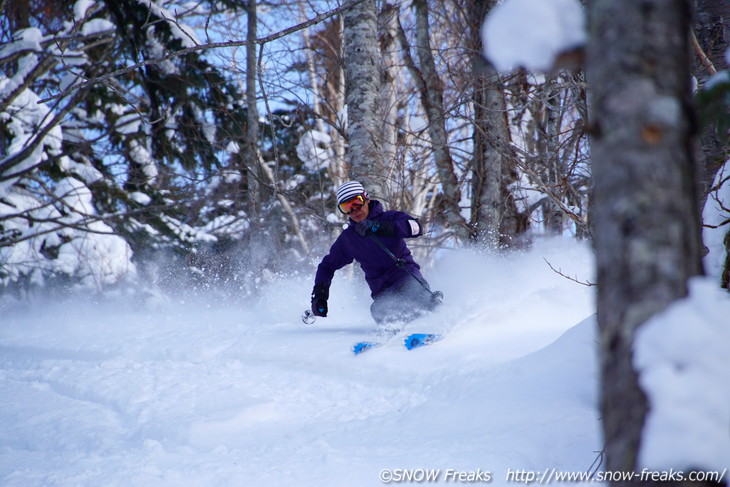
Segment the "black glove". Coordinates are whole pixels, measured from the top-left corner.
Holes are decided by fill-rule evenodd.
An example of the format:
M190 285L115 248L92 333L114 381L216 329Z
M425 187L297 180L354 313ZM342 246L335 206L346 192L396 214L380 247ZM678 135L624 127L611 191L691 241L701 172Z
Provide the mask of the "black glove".
M356 223L355 226L355 232L364 238L368 233L374 233L378 230L380 223L376 222L367 219Z
M319 284L315 284L311 297L311 308L312 312L315 316L326 317L328 311L327 302L329 295L329 287L326 285L321 283Z
M396 231L394 223L390 221L373 221L368 219L355 223L355 232L364 237L369 234L373 234L384 237L396 237Z

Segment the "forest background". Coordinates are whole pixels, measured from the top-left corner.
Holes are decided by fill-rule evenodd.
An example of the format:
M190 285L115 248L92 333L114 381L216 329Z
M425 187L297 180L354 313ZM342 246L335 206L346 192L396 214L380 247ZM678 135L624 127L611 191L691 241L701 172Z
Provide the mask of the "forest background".
M596 260L596 312L600 341L601 409L607 469L634 472L647 414L663 410L647 383L643 351L662 350L664 338L672 342L668 359L653 357L658 371L695 371L713 384L687 400L667 402L673 415L677 403L715 404L710 396L725 383L702 362L710 356L718 371L727 371L726 354L712 348L725 331L715 318L704 318L712 334L680 323L673 331L637 341L646 323L689 294L689 280L706 273L718 287L729 288L728 142L730 83L727 43L730 2L717 0L522 0L376 1L92 0L4 0L0 2L0 289L5 303L40 296L98 295L147 298L189 292L230 303L254 299L263 285L281 279L307 280L345 221L335 210L334 189L349 178L361 180L374 198L418 217L427 232L412 248L425 265L441 250L468 247L493 254L519 251L544 234L591 240ZM711 413L716 444L727 443L728 403L725 397ZM705 410L688 414L672 441L681 446ZM674 393L683 388L663 379L660 389ZM689 341L699 353L683 353ZM727 302L712 298L711 310Z
M354 33L343 43L345 30L357 32L357 22L346 15L364 2L305 1L80 1L25 0L2 3L0 50L0 283L4 294L18 296L39 292L94 291L179 288L218 290L225 299L250 297L263 281L321 257L343 222L334 208L333 188L351 177L362 179L375 199L419 217L429 235L415 247L425 263L437 248L468 246L504 251L525 246L537 234L561 234L584 238L590 237L592 179L586 87L580 43L558 54L554 64L537 73L521 68L496 71L483 55L482 23L495 1L365 2L374 12L376 39ZM695 25L697 48L694 64L697 97L704 97L702 150L698 152L702 178L702 203L720 187L711 183L727 157L726 119L711 116L727 95L727 80L706 84L713 74L726 68L722 2L699 2ZM347 50L368 54L378 65L368 66ZM355 109L366 122L347 124ZM573 38L581 41L583 25L575 24Z

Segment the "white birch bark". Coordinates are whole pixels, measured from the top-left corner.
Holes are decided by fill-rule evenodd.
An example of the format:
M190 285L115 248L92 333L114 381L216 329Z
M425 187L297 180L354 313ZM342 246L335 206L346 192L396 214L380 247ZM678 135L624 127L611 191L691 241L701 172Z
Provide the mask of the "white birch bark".
M366 0L344 11L344 52L346 101L348 122L347 127L348 149L345 160L349 166L351 179L360 181L367 189L371 196L382 200L387 197L386 182L382 176L386 171L382 154L382 121L379 117L380 85L380 55L378 46L376 10L375 0Z

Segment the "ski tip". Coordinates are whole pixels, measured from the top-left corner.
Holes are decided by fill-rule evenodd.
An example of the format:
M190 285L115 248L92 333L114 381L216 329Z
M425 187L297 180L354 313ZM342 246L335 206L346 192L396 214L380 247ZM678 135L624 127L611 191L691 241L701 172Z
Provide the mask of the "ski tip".
M403 342L405 347L410 350L424 346L442 340L443 336L436 334L427 334L419 333L417 334L412 334L405 337Z
M360 343L356 343L353 347L353 352L356 356L357 355L368 350L376 347L380 345L380 344L373 342L358 342Z

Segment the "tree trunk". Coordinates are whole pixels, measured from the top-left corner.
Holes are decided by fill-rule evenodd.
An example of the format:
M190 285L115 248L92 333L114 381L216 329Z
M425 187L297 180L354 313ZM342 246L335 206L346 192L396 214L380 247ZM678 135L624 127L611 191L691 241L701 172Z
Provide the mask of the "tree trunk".
M388 175L389 188L390 192L387 196L388 200L395 204L399 200L396 180L398 171L397 166L398 112L397 87L399 60L397 39L398 7L387 2L383 7L379 16L380 28L380 43L382 54L382 88L380 106L381 111L380 118L382 122L383 159L386 166L391 169L392 173Z
M247 146L246 153L249 213L259 216L261 208L261 182L260 159L258 139L259 130L256 85L257 67L257 45L253 42L257 37L257 0L249 0L247 15L247 41L251 42L246 47L246 86L247 120L246 140Z
M475 80L474 95L474 131L473 140L474 148L472 174L472 225L474 229L474 239L478 244L491 248L498 248L500 240L500 224L503 213L502 197L500 184L503 164L505 163L503 154L493 145L489 141L491 137L496 137L507 143L510 135L503 130L507 123L500 123L499 119L506 116L504 97L493 88L498 79L498 74L492 70L491 76L480 76Z
M697 45L696 49L694 74L700 87L703 87L713 74L719 71L728 70L729 66L725 56L730 38L730 3L726 0L697 0L697 8L695 29ZM699 210L703 210L712 188L715 177L728 158L728 140L727 133L715 123L710 123L703 127L701 132L699 157L700 177L700 191ZM721 285L725 288L729 287L730 261L729 254L722 272ZM725 242L730 242L730 230L726 235Z
M348 164L346 160L347 148L347 142L341 134L346 133L345 127L346 123L339 114L344 113L346 104L345 70L344 69L344 46L340 41L337 59L341 61L337 63L338 76L332 78L340 82L331 81L329 92L331 96L328 99L331 106L330 110L336 114L337 126L339 130L335 131L333 137L336 141L335 146L335 151L337 163L335 166L330 165L328 172L333 182L338 185L346 181L348 176ZM344 32L344 24L343 20L340 16L338 20L340 32Z
M509 145L510 137L506 105L501 79L495 69L485 61L482 55L483 47L480 29L483 19L495 4L495 0L475 0L470 4L471 10L468 17L475 20L470 25L470 39L469 46L471 50L474 81L473 95L474 115L472 178L472 217L473 238L477 244L493 248L512 243L517 235L524 230L524 225L517 224L519 217L509 186L514 180L510 158L503 148Z
M730 3L726 0L697 0L696 31L697 45L701 51L696 53L694 74L701 88L715 72L729 69L725 55L730 37ZM701 204L700 208L703 207L716 174L727 159L728 151L728 140L726 134L718 133L718 126L709 126L703 131L701 141L702 152L701 157L703 159L700 165L704 170L700 172L702 180ZM707 60L711 65L706 65L700 60L703 55L707 55Z
M592 152L595 206L594 233L598 285L597 308L601 345L602 413L606 446L606 470L635 471L641 441L641 434L648 406L632 364L632 344L635 332L647 319L687 293L686 279L702 273L700 255L700 227L697 203L690 82L689 20L691 16L690 0L594 0L591 4L593 22L587 62L588 80L592 89Z
M504 156L495 145L489 142L490 137L494 137L506 144L510 139L506 119L506 105L503 94L497 90L499 75L493 67L485 62L482 55L481 22L494 4L494 0L475 0L472 4L474 18L479 20L471 26L471 42L473 46L473 69L475 77L473 98L474 108L474 132L473 139L474 149L472 175L472 225L474 229L474 236L477 243L492 248L498 248L502 215L500 183Z
M429 16L427 0L414 0L413 4L416 12L416 48L420 64L420 86L421 98L429 123L428 131L433 146L435 162L444 195L445 218L451 229L460 241L466 241L470 236L471 232L460 210L461 192L458 180L454 171L453 162L448 144L443 97L443 87L437 71L430 44Z
M559 149L559 143L561 123L561 118L558 111L561 104L554 98L556 90L554 90L555 78L549 75L543 87L546 92L544 107L545 119L544 123L545 135L545 156L544 160L547 166L545 170L545 177L552 189L558 193L561 186L561 176L567 173L563 165ZM545 219L545 229L549 234L558 235L562 234L563 226L563 213L560 208L553 203L547 198L543 208L543 215Z
M349 150L345 158L350 167L351 178L360 181L367 189L371 196L383 199L387 197L386 182L382 175L387 173L382 156L382 120L379 120L380 82L380 54L378 49L377 26L375 0L366 0L345 11L344 16L344 52L346 101L348 118L347 133Z

